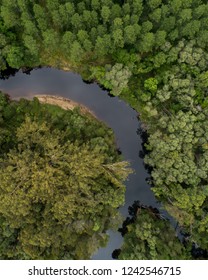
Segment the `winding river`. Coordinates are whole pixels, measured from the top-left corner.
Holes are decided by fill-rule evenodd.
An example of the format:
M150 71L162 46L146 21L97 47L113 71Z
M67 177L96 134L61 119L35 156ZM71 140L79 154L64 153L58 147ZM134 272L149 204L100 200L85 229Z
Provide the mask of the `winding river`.
M128 217L128 208L135 200L139 200L143 204L150 205L154 207L159 207L159 206L149 186L145 180L148 176L147 172L144 167L143 160L139 157L139 153L142 149L141 145L142 141L137 132L140 127L140 124L137 118L137 112L133 110L130 106L118 98L109 96L107 91L103 90L95 83L91 84L84 83L82 79L79 75L72 73L50 68L33 69L28 76L20 71L6 80L0 80L0 90L8 94L14 99L18 99L21 97L32 97L37 94L46 94L57 95L71 99L84 105L94 112L96 116L112 128L115 134L118 148L122 153L124 159L130 161L131 167L135 170L134 174L130 175L126 183L126 196L125 205L119 209L124 217ZM110 238L107 247L99 249L92 259L112 259L111 255L114 249L119 248L122 242L122 236L117 232L109 231Z

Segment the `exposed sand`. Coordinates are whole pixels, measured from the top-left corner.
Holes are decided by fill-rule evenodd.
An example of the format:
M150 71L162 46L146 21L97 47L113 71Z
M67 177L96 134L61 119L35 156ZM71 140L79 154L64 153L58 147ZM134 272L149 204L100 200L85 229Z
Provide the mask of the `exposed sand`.
M60 106L62 108L66 110L72 110L76 107L78 107L80 108L80 112L84 114L89 114L96 118L95 114L90 110L86 107L81 104L76 102L69 99L58 96L50 95L36 95L32 97L37 97L41 104L42 103L48 103L48 104Z

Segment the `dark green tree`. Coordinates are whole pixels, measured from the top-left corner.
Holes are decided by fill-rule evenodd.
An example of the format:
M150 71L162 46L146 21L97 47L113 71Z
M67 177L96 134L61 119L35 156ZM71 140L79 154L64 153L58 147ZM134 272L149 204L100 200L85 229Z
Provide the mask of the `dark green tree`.
M132 218L125 221L121 230L124 235L124 242L120 250L118 250L118 259L123 260L169 260L180 259L184 260L191 259L191 255L187 249L191 249L190 247L186 248L185 247L176 236L174 228L170 225L168 221L163 219L158 210L150 207L138 206L136 202L131 208L130 206L130 211Z

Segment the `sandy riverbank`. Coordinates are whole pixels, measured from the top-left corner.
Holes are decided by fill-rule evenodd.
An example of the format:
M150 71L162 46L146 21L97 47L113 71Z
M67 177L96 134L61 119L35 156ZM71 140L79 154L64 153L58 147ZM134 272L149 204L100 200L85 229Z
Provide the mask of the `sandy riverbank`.
M94 113L91 110L79 103L63 97L50 95L36 95L33 97L39 98L37 99L41 102L39 103L48 103L48 104L60 106L62 108L66 110L72 110L76 107L78 107L80 108L80 112L84 114L89 114L93 116L94 117L96 117Z

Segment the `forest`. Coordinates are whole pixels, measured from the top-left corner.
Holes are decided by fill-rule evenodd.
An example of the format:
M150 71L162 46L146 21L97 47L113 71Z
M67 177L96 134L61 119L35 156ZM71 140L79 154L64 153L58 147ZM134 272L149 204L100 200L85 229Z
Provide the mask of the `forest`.
M91 116L80 114L79 109L69 110L64 110L57 106L46 104L40 104L37 98L32 101L22 99L18 102L12 101L8 97L0 92L0 143L1 147L0 156L0 259L89 259L96 249L106 244L107 238L106 230L117 227L121 217L116 209L123 204L125 188L123 181L131 171L128 162L122 161L116 149L113 131Z
M145 146L147 152L144 161L151 169L150 180L152 190L167 212L177 221L185 241L176 242L171 228L172 243L165 244L171 248L173 243L179 245L171 257L168 252L165 256L158 253L160 242L158 232L165 227L169 228L166 222L146 208L137 211L124 236L125 241L119 257L129 259L198 258L198 255L193 253L194 249L203 251L203 256L207 256L208 244L207 234L208 228L208 91L208 5L206 0L74 0L0 0L0 69L2 73L9 69L32 68L40 66L48 66L80 73L84 80L95 81L107 89L111 94L124 100L137 111L148 136ZM10 220L13 214L8 212L8 197L4 192L8 193L12 190L5 191L11 172L15 165L13 161L24 166L31 152L31 140L23 133L30 127L32 134L39 133L44 140L49 132L45 124L41 124L42 133L37 131L37 125L31 117L22 118L21 108L16 105L5 106L6 99L2 95L1 100L1 138L1 157L4 156L0 166L8 171L0 174L1 195L5 198L5 203L0 207L1 223L4 235L3 258L39 258L40 252L27 247L25 256L17 246L17 253L9 251L20 229L22 240L28 239L28 232L34 230L32 221L27 223L28 228L23 230L26 225L15 225L27 211L29 205L24 205L20 213L13 208L17 216L14 221ZM72 144L65 148L74 150L82 137L74 132ZM6 118L15 107L19 108L18 118ZM138 228L149 227L145 237L139 235ZM53 132L57 142L62 141L57 127ZM49 251L43 253L46 257L63 258ZM82 258L83 254L75 253L65 258ZM20 174L15 173L12 185L16 185ZM31 245L46 239L36 236L36 241L31 241ZM121 163L117 163L115 172L122 171ZM141 256L136 250L136 245L143 248ZM117 200L113 208L120 205L120 194ZM101 221L106 216L105 211L101 210ZM38 147L33 152L41 153L42 148ZM99 242L101 237L90 235ZM74 245L80 236L75 234ZM15 140L10 134L16 130ZM82 146L86 153L91 148ZM63 246L74 246L65 244L63 236ZM103 228L95 223L95 228ZM46 225L47 230L51 230L50 225ZM97 213L93 212L93 216L98 218ZM153 232L150 227L159 229ZM120 179L124 178L122 174L118 174ZM145 238L153 243L144 242ZM107 148L106 154L112 154ZM25 156L20 158L24 150ZM61 123L66 119L62 116ZM108 196L107 202L113 196ZM163 240L169 238L163 235ZM61 203L58 207L65 207ZM22 142L25 136L27 141Z

